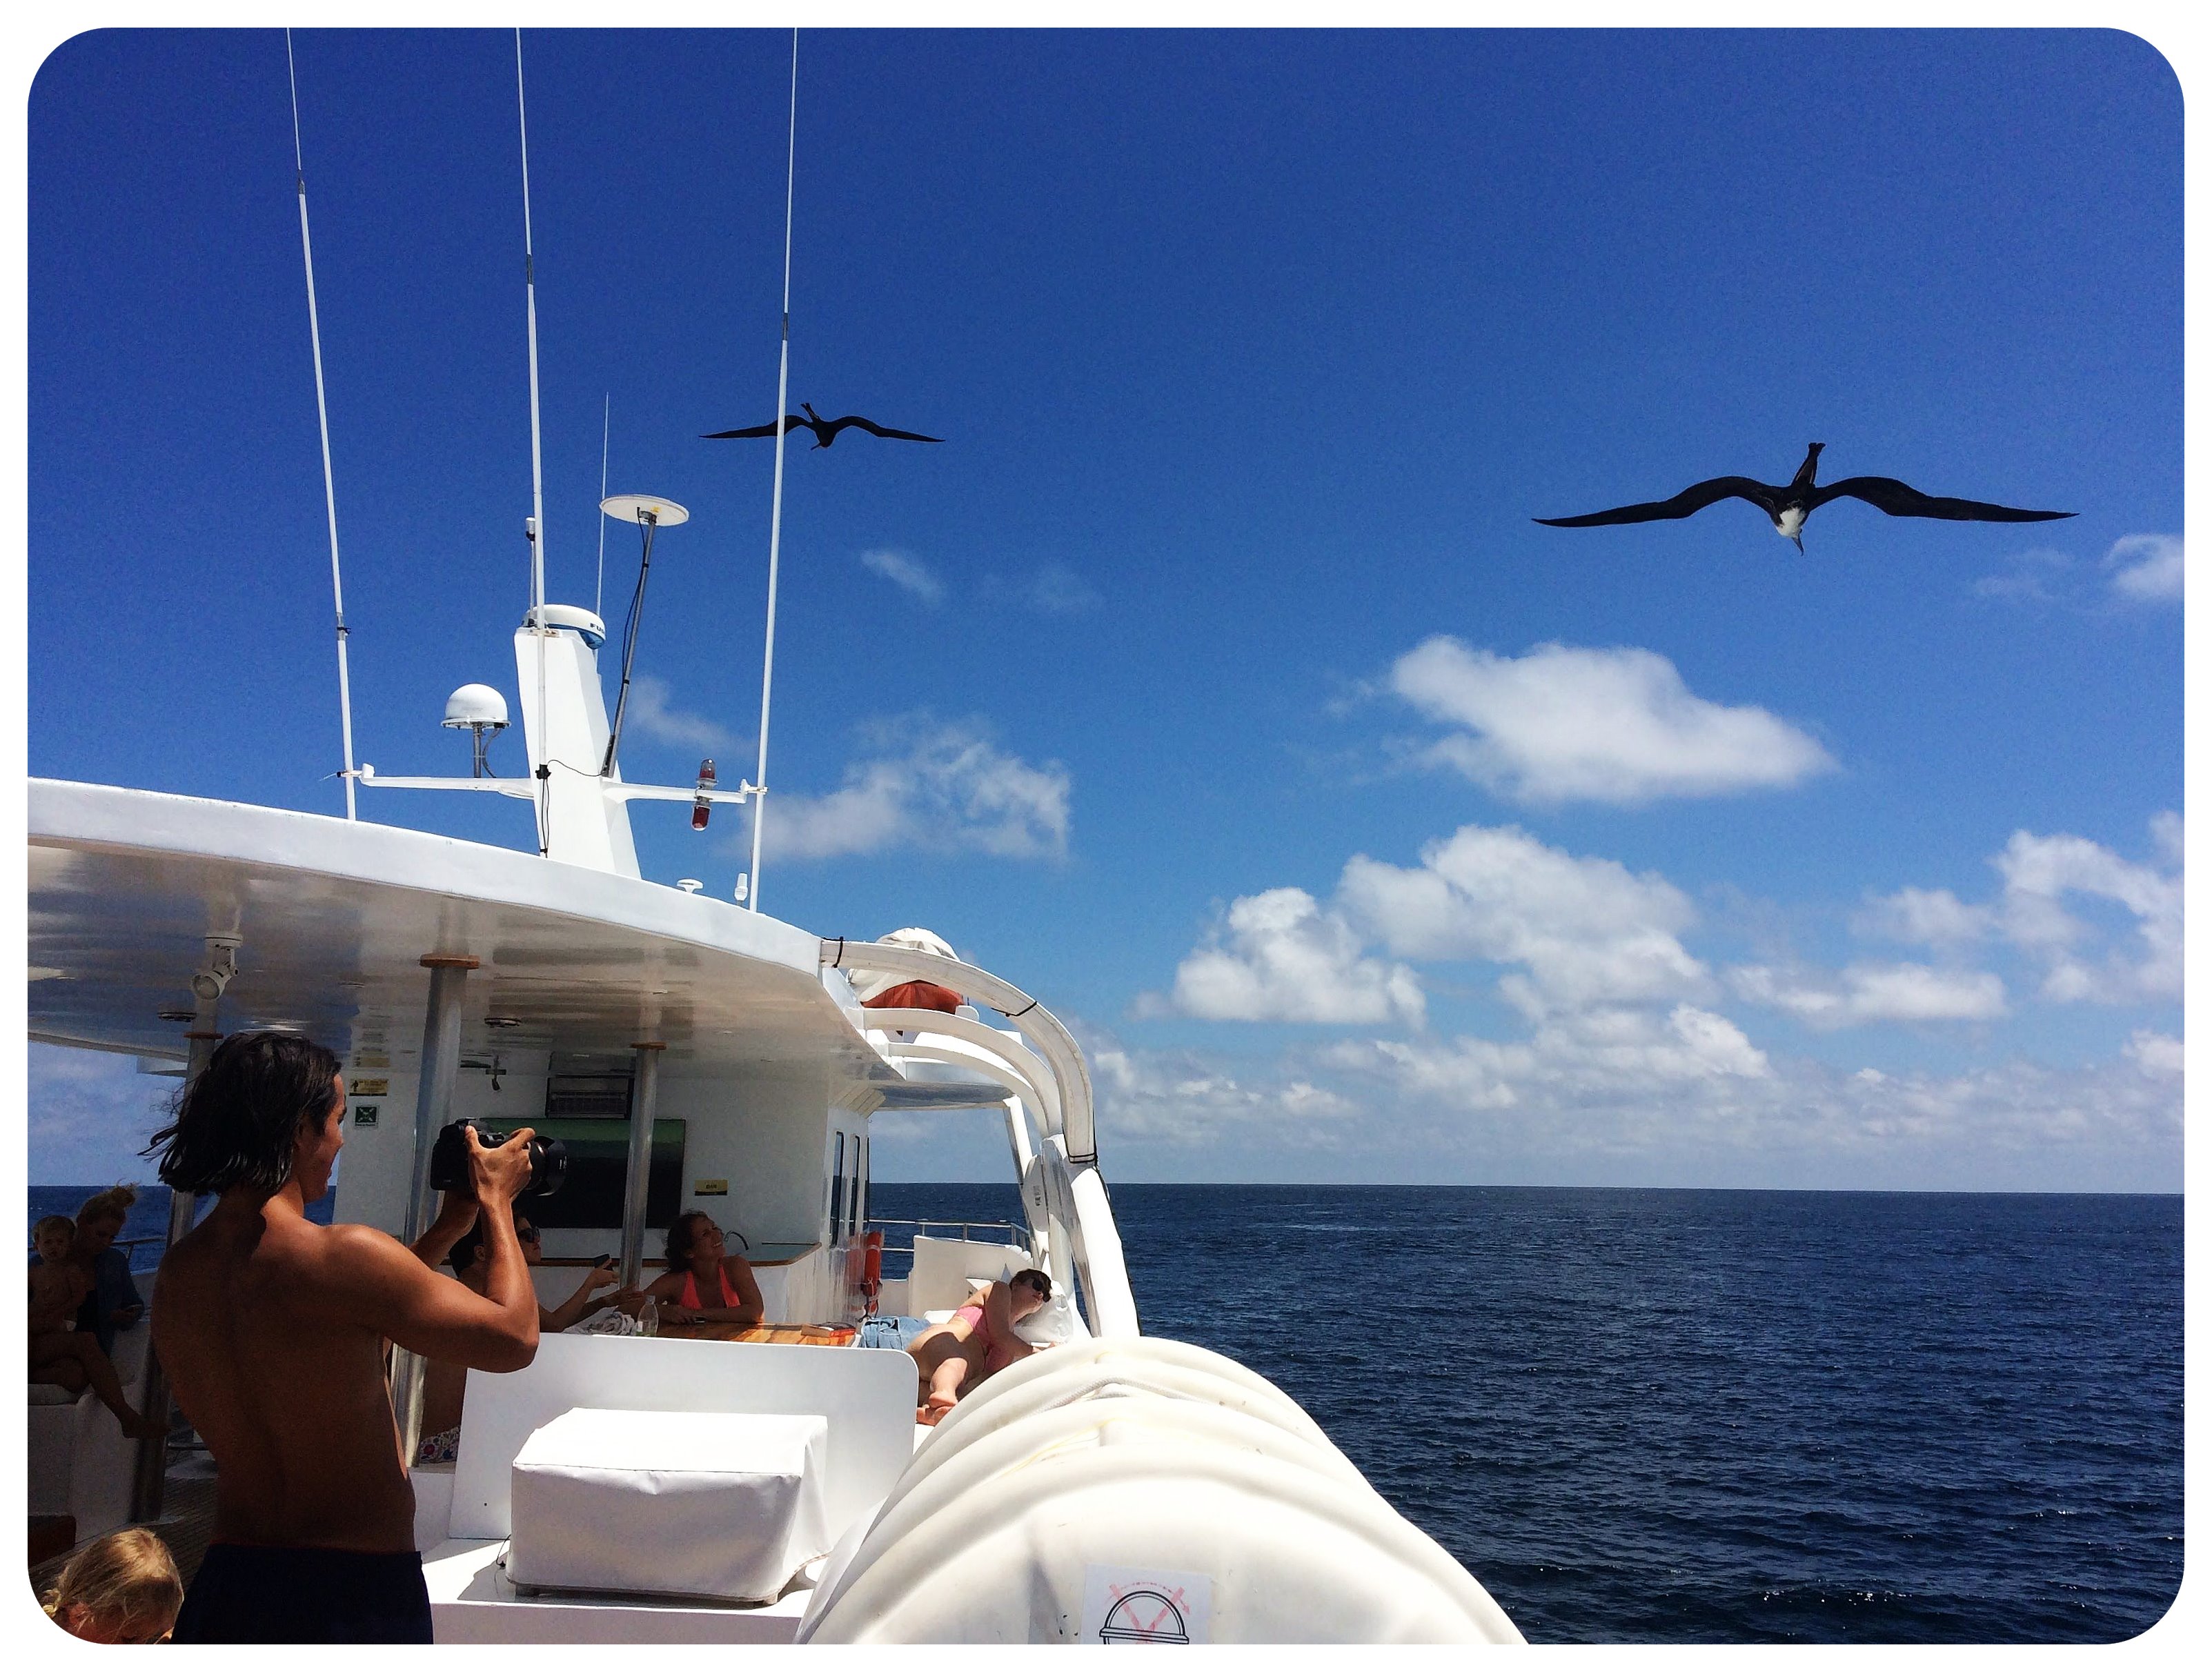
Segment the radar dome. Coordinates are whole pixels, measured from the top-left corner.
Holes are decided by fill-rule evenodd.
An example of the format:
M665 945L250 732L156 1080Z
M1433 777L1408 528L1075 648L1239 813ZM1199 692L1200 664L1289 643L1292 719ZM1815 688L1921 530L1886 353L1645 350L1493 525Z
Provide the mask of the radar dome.
M509 724L506 700L501 693L490 686L472 682L459 688L448 697L442 724L453 729L489 730L504 729Z

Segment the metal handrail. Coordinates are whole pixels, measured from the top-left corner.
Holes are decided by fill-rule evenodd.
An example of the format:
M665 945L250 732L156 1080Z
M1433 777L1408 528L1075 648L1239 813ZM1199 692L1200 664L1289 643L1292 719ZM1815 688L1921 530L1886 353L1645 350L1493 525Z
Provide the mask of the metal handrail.
M918 1232L924 1228L961 1229L963 1241L977 1240L968 1234L973 1229L1002 1230L1011 1233L1014 1238L1027 1242L1030 1234L1029 1227L1006 1221L939 1220L888 1218L871 1215L866 1221L865 1229L896 1227L912 1227Z

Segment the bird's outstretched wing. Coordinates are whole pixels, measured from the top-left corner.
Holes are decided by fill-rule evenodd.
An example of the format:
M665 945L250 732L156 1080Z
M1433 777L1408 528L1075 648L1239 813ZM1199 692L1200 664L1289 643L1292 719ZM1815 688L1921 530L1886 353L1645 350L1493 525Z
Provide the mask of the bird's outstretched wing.
M1776 490L1753 479L1738 476L1724 476L1703 482L1666 500L1638 504L1571 518L1533 519L1548 526L1582 527L1684 518L1725 498L1735 497L1747 500L1773 515Z
M941 442L942 439L883 427L859 415L847 415L830 421L829 427L833 433L848 427L856 427L880 438L935 443Z
M805 426L808 421L799 414L786 415L780 426L773 422L768 424L703 435L702 439L745 439L772 438L781 431L787 433L793 428Z
M1892 516L1999 522L2031 522L2065 518L2077 513L2021 509L1962 499L1929 496L1894 478L1858 476L1820 487L1811 498L1808 511L1840 497L1855 497Z

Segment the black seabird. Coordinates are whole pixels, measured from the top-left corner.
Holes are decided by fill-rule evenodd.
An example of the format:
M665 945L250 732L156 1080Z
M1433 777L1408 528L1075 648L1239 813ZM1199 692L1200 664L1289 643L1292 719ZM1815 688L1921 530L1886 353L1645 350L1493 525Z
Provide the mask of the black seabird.
M1812 512L1833 500L1847 496L1863 500L1892 516L1996 522L2036 522L2071 517L2076 513L2021 509L1966 500L1926 495L1897 479L1880 476L1856 476L1815 488L1814 475L1824 443L1814 442L1793 481L1783 488L1739 476L1723 476L1698 483L1669 500L1628 506L1576 517L1533 519L1551 527L1582 527L1684 518L1719 500L1732 497L1747 500L1767 512L1778 533L1793 541L1802 552L1802 529Z
M941 442L942 439L882 427L864 417L850 415L833 420L823 420L808 403L801 403L804 415L787 414L779 425L775 423L708 434L702 439L764 439L802 427L810 429L816 437L816 449L828 448L844 428L857 427L880 438L931 443Z

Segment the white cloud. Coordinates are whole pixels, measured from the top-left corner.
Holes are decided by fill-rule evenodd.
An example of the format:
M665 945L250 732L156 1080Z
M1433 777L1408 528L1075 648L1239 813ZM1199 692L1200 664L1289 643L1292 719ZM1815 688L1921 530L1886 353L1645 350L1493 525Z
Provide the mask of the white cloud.
M1994 918L1989 907L1966 904L1948 889L1925 890L1907 886L1887 896L1869 896L1867 906L1852 922L1855 932L1908 943L1942 948L1961 945L1981 938L1990 932Z
M2069 833L2045 837L2019 830L1993 862L2004 881L1999 922L2006 938L2047 962L2043 996L2056 1001L2125 1002L2144 998L2179 998L2183 984L2183 879L2179 869L2180 819L2167 812L2152 821L2153 840L2173 870L2171 874L2124 860L2100 844ZM2139 953L2131 960L2115 948L2096 964L2078 954L2081 948L2095 938L2094 928L2068 910L2064 901L2071 894L2116 903L2135 918Z
M1024 598L1034 609L1047 615L1073 615L1096 608L1102 601L1099 593L1077 572L1056 560L1044 563L1024 590Z
M937 852L977 851L1008 857L1064 857L1068 837L1070 778L1057 761L1034 766L1000 749L981 721L941 723L919 713L863 727L862 742L874 754L848 766L841 788L820 797L782 792L766 798L765 845L781 858L817 858L878 852L899 846Z
M1976 596L2049 603L2055 597L2050 583L2071 566L2074 560L2068 553L2047 548L2033 548L2011 554L2006 560L2010 566L2005 571L1977 579L1971 590Z
M1222 1140L1249 1141L1255 1129L1264 1129L1269 1139L1294 1148L1340 1147L1356 1135L1351 1129L1360 1105L1301 1072L1265 1072L1255 1083L1237 1066L1205 1052L1134 1050L1100 1030L1073 1024L1092 1072L1101 1134L1109 1141L1156 1139L1187 1147Z
M1978 941L2001 940L2042 966L2039 995L2047 1001L2119 1003L2177 998L2182 994L2183 908L2183 824L2179 815L2162 811L2148 823L2156 863L2138 864L2082 836L2017 831L1990 862L2002 880L1997 898L1984 905L1962 901L1949 890L1909 887L1869 899L1851 923L1855 932L1954 952ZM1850 994L1815 979L1786 984L1792 996L1762 998L1811 1017L1816 1013L1852 1020ZM2133 952L2111 944L2109 933L2071 907L2081 900L2106 901L2135 919ZM1956 1002L1960 1015L1977 1015L1966 976L1954 971L1944 978L1949 998L1923 985L1917 997L1933 1007ZM1991 1015L2003 1014L1997 978L1981 979Z
M2178 1078L2184 1073L2184 1047L2182 1039L2148 1029L2134 1030L2123 1051L2148 1075Z
M1412 970L1361 955L1360 938L1336 912L1323 912L1304 890L1285 887L1235 900L1208 942L1185 956L1176 971L1172 1009L1203 1019L1337 1023L1378 1023L1395 1017L1417 1027L1424 1021L1425 1001ZM1163 1008L1156 1000L1139 1009L1155 1014Z
M674 708L670 704L671 688L665 681L642 674L633 675L624 724L648 737L667 744L709 750L729 747L732 736L720 724L702 716Z
M2112 573L2112 591L2124 600L2143 603L2181 602L2184 595L2185 569L2183 541L2178 536L2149 534L2126 536L2114 542L2103 562Z
M1389 675L1391 690L1432 720L1465 729L1431 744L1422 755L1504 795L1534 803L1581 799L1624 804L1791 785L1837 764L1814 737L1759 707L1718 705L1691 694L1670 660L1651 651L1631 647L1598 650L1543 643L1519 659L1474 650L1454 638L1437 635L1398 659Z
M1632 1096L1668 1084L1720 1078L1762 1080L1773 1072L1767 1059L1732 1022L1716 1014L1684 1003L1662 1015L1650 1009L1607 1006L1547 1019L1525 1042L1500 1042L1463 1034L1448 1041L1378 1039L1345 1042L1318 1052L1318 1061L1337 1069L1382 1079L1400 1094L1425 1104L1467 1111L1552 1106L1589 1097Z
M1368 1039L1288 1049L1271 1063L1228 1063L1197 1051L1157 1057L1085 1042L1098 1073L1102 1140L1112 1147L1162 1142L1183 1153L1212 1144L1233 1177L1264 1176L1273 1145L1375 1155L1374 1169L1435 1180L1805 1184L1876 1188L2179 1189L2182 1093L2164 1038L2081 1069L2056 1069L2017 1059L1960 1074L1844 1069L1802 1059L1771 1063L1723 1017L1683 1004L1667 1013L1610 1008L1538 1028L1529 1040Z
M1729 985L1747 1002L1784 1010L1818 1027L1838 1027L1881 1021L1917 1022L1996 1020L2008 1014L2005 990L2000 977L1986 972L1940 969L1917 963L1851 964L1833 976L1802 969L1780 970L1760 965L1735 966L1729 971Z
M934 607L942 602L945 590L943 581L928 565L908 554L893 549L883 548L865 551L859 560L865 568L896 585L927 606Z
M1697 996L1707 985L1705 968L1675 938L1696 917L1688 900L1655 872L1636 876L1614 860L1572 856L1544 845L1518 828L1470 826L1424 848L1419 866L1407 869L1357 855L1345 866L1337 900L1347 920L1367 930L1396 957L1431 961L1474 959L1523 966L1527 977L1509 976L1502 990L1530 1013L1595 1003Z

